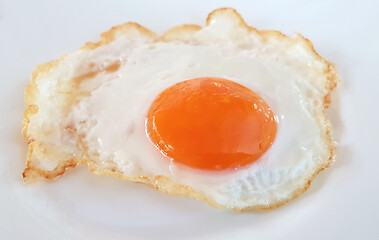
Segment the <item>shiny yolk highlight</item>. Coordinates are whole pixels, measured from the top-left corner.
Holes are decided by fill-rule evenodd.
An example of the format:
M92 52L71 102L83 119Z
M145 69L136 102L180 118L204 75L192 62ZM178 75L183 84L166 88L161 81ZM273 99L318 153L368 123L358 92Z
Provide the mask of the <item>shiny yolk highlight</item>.
M273 113L267 103L257 94L244 86L228 80L217 78L198 78L180 82L166 89L156 98L149 110L146 125L146 131L152 142L164 154L171 158L175 162L181 163L194 168L214 170L237 168L254 162L273 144L277 129L277 125Z

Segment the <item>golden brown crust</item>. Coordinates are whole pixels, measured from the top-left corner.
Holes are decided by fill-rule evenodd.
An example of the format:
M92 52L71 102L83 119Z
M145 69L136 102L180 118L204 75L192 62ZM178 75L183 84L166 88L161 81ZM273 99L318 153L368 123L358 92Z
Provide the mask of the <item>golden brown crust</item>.
M203 28L197 25L185 24L177 26L176 26L170 29L163 34L160 39L162 41L168 42L171 41L184 41L189 36L194 34L202 29Z
M64 162L62 162L53 170L55 171L45 171L33 165L31 161L27 162L27 166L22 173L25 183L33 183L39 180L45 179L50 180L52 180L56 178L65 173L65 172L67 168L71 168L76 166L78 162L74 159L69 160Z
M23 173L24 180L28 183L41 178L49 179L53 179L64 173L67 168L74 167L78 164L84 164L88 165L89 170L96 174L110 176L145 184L160 191L173 195L189 197L205 202L214 207L221 209L226 207L220 205L200 194L188 186L177 184L167 177L163 176L156 176L152 178L142 177L133 178L124 176L122 173L114 170L104 169L92 162L87 158L78 158L67 156L68 160L59 163L57 167L52 171L44 171L35 166L31 158L33 151L39 151L41 147L41 143L35 143L33 138L28 133L28 129L30 122L30 117L38 112L38 107L35 103L38 96L38 88L36 83L36 79L39 74L47 73L65 57L37 66L31 76L31 81L25 92L25 101L27 107L24 114L22 133L29 143L29 149L27 166ZM326 93L323 100L323 112L330 104L330 94L337 85L339 80L335 66L324 59L314 50L313 45L309 40L300 35L299 38L291 38L277 31L258 30L253 27L248 26L240 15L234 9L228 8L223 8L215 10L209 14L206 23L207 26L211 24L213 19L219 15L226 15L239 26L245 28L250 32L254 32L260 35L263 41L269 38L275 38L289 41L300 42L306 44L311 52L326 66L325 71L327 78L325 87ZM141 34L156 41L186 41L187 37L203 29L199 26L195 25L182 25L171 28L164 34L160 37L148 29L143 27L136 23L126 23L111 28L108 32L102 33L99 42L88 42L79 49L86 50L91 50L110 43L117 39L118 34L136 31ZM331 134L331 126L329 121L323 113L322 116L322 128L326 129L325 135L329 148L329 160L316 171L308 180L305 185L293 193L292 196L285 200L276 202L270 205L259 205L242 209L238 208L231 208L238 212L250 210L266 210L275 208L281 206L305 192L310 186L313 179L323 170L328 167L333 163L336 150L336 146Z
M118 33L122 33L124 34L130 32L137 31L137 32L150 38L156 38L156 34L150 30L134 22L130 22L122 24L113 27L109 30L105 32L100 35L100 41L96 42L88 42L79 49L88 50L92 50L104 45L106 45L114 41L117 37Z
M217 17L219 15L227 16L230 20L235 21L239 27L249 28L249 27L246 23L242 17L235 9L229 8L220 8L211 12L208 16L206 20L206 24L207 26L211 25L213 19ZM252 28L250 29L256 29L254 28L250 27Z
M36 82L37 76L40 74L46 73L50 71L54 66L58 65L58 64L60 60L53 60L53 61L43 64L39 65L36 67L31 75L31 80L26 89L24 93L26 108L23 115L22 132L23 136L28 140L28 142L32 141L34 139L31 139L27 132L28 132L28 128L30 121L30 117L33 115L38 113L38 107L35 103L39 94L38 86Z

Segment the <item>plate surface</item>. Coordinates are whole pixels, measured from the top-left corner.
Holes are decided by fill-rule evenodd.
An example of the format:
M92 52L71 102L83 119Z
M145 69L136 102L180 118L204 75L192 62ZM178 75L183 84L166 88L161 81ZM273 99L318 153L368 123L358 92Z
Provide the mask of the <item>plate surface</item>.
M0 239L123 239L318 239L379 239L377 224L379 217L379 186L377 180L379 165L377 150L379 130L377 123L379 96L378 58L379 26L379 1L302 1L298 0L276 1L103 1L88 0L82 1L47 1L43 0L27 1L17 1L6 0L0 2L0 174ZM204 25L207 14L216 8L225 6L234 7L243 16L247 23L260 29L276 29L288 34L299 32L312 41L320 55L336 64L342 81L333 97L333 102L328 114L334 126L334 135L339 144L338 153L335 165L320 174L306 193L283 207L272 211L239 213L216 210L203 203L190 199L169 196L141 185L110 178L92 175L83 166L70 171L54 182L24 186L21 177L26 157L26 144L19 131L24 108L23 92L29 81L29 75L35 66L77 49L86 41L98 39L99 34L114 25L129 21L135 21L160 34L172 26L185 23Z

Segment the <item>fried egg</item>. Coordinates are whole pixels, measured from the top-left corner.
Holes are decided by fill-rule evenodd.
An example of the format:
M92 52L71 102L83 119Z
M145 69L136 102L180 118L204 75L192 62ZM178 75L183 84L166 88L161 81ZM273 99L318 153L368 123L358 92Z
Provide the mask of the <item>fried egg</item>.
M207 18L206 26L183 25L172 28L161 37L135 23L129 23L117 26L102 34L99 42L85 44L81 49L58 60L36 67L25 95L27 108L24 114L23 133L29 143L28 162L23 174L25 182L33 182L43 178L52 179L64 173L67 168L86 163L91 171L100 175L107 175L142 183L169 194L192 197L218 208L226 208L241 211L273 208L282 205L305 191L314 177L334 161L335 143L330 134L331 126L324 113L330 102L330 94L338 82L338 77L334 66L322 58L314 51L311 43L301 35L287 36L275 31L259 31L247 25L234 9L226 8L213 11Z

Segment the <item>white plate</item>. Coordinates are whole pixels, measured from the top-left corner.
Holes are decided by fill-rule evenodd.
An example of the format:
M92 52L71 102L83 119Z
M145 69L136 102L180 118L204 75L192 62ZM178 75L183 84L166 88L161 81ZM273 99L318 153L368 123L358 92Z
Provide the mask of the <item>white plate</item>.
M378 72L379 40L378 1L302 1L298 0L276 1L204 1L200 0L184 1L44 1L15 1L7 0L0 3L0 165L0 239L214 239L379 239L378 221L379 217L378 150L378 130L379 76ZM299 32L311 39L319 53L336 64L339 70L342 82L333 98L332 109L328 113L334 125L334 135L340 144L336 164L319 175L305 194L281 208L266 212L237 213L217 210L195 200L165 195L144 186L105 177L94 176L82 167L69 171L55 182L23 186L21 175L25 162L26 144L20 133L23 108L23 92L28 82L28 76L36 65L56 58L81 46L84 42L97 39L99 34L114 25L128 21L135 21L161 34L170 27L184 23L204 24L206 16L212 9L225 6L231 6L237 9L249 24L262 29L276 29L288 34Z

